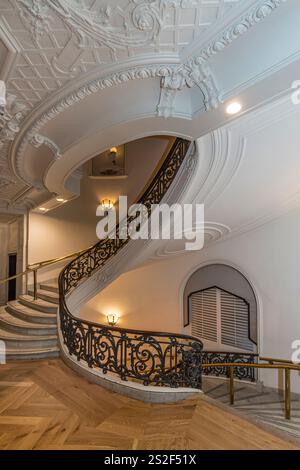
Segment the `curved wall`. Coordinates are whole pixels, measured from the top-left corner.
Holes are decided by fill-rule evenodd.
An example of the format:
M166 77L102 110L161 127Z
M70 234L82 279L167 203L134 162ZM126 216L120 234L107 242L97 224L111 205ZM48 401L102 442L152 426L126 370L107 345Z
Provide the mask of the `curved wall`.
M293 342L300 339L300 325L299 320L300 302L299 291L300 265L298 256L300 232L300 209L297 209L273 221L247 233L215 244L201 251L154 262L123 275L86 304L81 311L81 317L106 322L105 315L110 308L118 311L121 315L120 327L134 326L141 329L172 330L176 332L190 333L190 328L183 328L182 301L185 285L192 273L201 266L218 263L227 264L236 268L245 275L253 287L258 304L259 318L258 333L259 352L261 356L291 359ZM267 371L259 374L266 385L283 388L283 376L281 372ZM296 373L292 373L292 391L300 393L300 379Z

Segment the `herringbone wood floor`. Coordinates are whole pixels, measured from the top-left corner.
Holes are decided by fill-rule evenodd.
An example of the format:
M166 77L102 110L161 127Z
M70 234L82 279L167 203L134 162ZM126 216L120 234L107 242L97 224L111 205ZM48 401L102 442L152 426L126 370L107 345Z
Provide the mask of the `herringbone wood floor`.
M196 398L185 402L168 405L147 404L115 394L87 381L73 372L59 360L26 363L17 363L0 366L0 449L148 449L152 450L179 449L293 449L295 446L219 407L202 398Z

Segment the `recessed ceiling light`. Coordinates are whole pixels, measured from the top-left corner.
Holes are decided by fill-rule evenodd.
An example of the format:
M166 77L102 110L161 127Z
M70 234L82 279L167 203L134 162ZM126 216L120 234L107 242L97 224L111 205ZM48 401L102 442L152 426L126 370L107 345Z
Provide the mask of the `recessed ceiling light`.
M44 212L48 210L44 207L40 207L39 210L43 212Z
M229 104L226 109L227 114L233 115L239 113L241 111L242 107L242 105L238 102L233 102Z
M58 197L56 198L57 202L64 202L64 199L60 197Z

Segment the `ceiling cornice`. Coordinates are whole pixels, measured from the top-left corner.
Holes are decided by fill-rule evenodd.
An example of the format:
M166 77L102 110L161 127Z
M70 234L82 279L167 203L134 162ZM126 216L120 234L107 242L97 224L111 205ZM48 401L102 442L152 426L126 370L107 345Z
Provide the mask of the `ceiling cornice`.
M196 56L199 60L206 61L230 45L234 41L246 33L256 25L272 14L276 10L284 3L289 0L246 0L241 6L237 6L230 15L230 17L225 15L222 22L219 23L219 30L214 32L213 38L208 32L207 37L196 40L184 49L181 54L181 58L183 61L192 56Z

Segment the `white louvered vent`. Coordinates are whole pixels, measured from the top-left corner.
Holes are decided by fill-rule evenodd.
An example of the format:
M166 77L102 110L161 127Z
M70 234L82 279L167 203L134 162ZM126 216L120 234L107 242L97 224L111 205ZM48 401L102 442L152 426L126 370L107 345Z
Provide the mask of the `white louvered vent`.
M253 351L253 344L249 337L249 328L248 305L244 300L234 295L221 290L221 342L222 344L251 351Z
M192 314L192 334L196 337L212 341L217 342L217 289L213 288L204 291L192 294L190 298L190 307Z
M220 346L230 346L237 349L254 352L256 348L254 343L249 338L249 306L245 300L232 294L217 288L211 288L206 290L197 292L192 294L189 299L189 310L191 314L192 335L200 339L207 340L215 343Z

